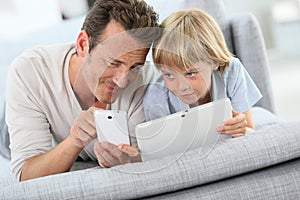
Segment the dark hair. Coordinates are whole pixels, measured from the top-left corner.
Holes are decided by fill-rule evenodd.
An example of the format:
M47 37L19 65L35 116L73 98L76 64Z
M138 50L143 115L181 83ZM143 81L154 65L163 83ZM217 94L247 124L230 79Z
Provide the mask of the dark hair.
M101 40L101 36L105 29L108 23L112 20L114 20L119 23L123 26L125 30L129 31L131 35L138 40L144 42L152 42L156 36L156 28L150 28L158 26L158 14L154 11L152 7L148 5L144 0L97 0L91 9L88 13L83 24L82 30L85 30L89 36L90 45L89 48L90 52Z

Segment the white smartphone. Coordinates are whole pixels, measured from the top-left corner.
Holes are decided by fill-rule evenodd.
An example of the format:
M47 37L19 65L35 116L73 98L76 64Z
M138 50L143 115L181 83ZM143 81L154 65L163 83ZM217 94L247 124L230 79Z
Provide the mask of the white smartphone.
M130 141L128 131L127 112L118 110L97 110L94 112L94 116L97 134L98 139L100 142L107 141L111 143L116 145L121 144L129 144L130 146Z

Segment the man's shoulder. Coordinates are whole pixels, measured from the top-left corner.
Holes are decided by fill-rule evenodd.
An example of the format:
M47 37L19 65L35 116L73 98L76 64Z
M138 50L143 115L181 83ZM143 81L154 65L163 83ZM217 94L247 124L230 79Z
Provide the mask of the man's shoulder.
M7 79L7 84L11 86L16 82L23 83L17 86L33 89L38 93L40 88L46 88L54 82L57 84L57 87L62 84L64 77L62 76L65 59L72 46L73 45L67 44L69 45L59 45L37 46L32 48L25 51L12 62L9 68Z
M53 44L51 45L45 45L35 46L31 48L24 51L19 57L23 58L24 59L34 59L51 60L62 59L60 58L65 57L68 52L73 48L74 48L74 44Z
M10 71L12 71L16 72L21 75L26 75L26 74L34 71L38 71L51 68L57 67L61 67L67 54L75 46L72 44L56 44L54 45L36 46L26 50L24 52L14 59L10 66Z

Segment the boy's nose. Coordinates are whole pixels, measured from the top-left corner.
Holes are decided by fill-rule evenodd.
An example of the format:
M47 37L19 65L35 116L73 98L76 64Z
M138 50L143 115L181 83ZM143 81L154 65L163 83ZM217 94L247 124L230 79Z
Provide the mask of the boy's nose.
M177 81L177 86L178 90L183 91L184 91L190 88L190 84L189 83L186 79L185 77L180 75L177 80L178 82Z

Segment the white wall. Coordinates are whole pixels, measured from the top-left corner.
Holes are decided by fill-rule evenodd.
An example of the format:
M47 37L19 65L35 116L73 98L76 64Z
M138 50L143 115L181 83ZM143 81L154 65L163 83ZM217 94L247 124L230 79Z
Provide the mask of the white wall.
M285 54L287 56L295 56L300 55L300 47L296 48L299 43L300 45L300 39L296 40L298 39L300 34L300 0L242 0L224 0L227 8L231 13L237 13L241 12L248 11L254 14L257 18L261 26L265 41L268 49L277 49L281 54Z
M274 46L274 40L272 32L272 7L277 0L224 0L225 3L228 10L232 13L236 13L243 12L247 11L253 13L257 18L261 26L263 34L264 35L266 44L268 48L273 48Z
M59 0L59 3L61 11L64 15L66 18L70 18L82 15L86 13L89 9L87 0Z
M57 0L0 0L0 25L1 29L0 34L0 38L4 39L8 38L9 39L17 37L35 30L44 28L52 25L62 20L59 6Z

